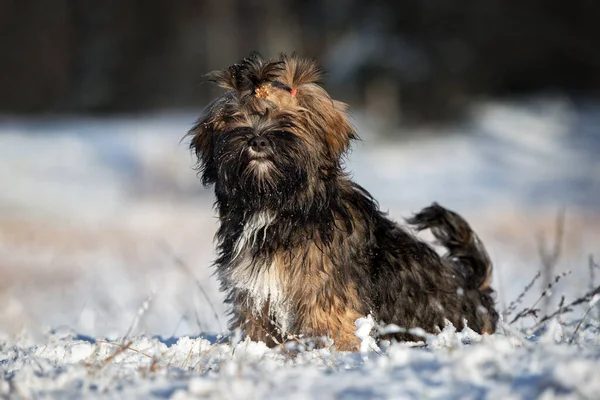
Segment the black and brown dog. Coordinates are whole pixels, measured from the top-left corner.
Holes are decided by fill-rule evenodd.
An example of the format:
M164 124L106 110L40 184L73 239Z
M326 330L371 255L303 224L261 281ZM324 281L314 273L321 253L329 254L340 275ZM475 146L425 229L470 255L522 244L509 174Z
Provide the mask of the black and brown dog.
M296 56L282 56L276 61L266 60L255 54L226 69L210 73L207 78L228 90L208 106L190 132L192 148L197 155L203 184L214 187L220 224L216 237L218 242L217 274L232 309L231 329L242 329L252 340L261 340L272 346L292 338L330 336L339 350L357 350L360 340L354 335L356 319L371 314L381 323L392 323L405 328L420 328L436 333L448 320L461 330L466 320L469 327L479 332L493 333L498 317L490 288L491 264L484 247L464 219L436 204L426 208L407 221L420 230L430 228L440 244L449 250L445 257L386 217L370 194L352 180L344 170L342 160L356 134L347 117L344 104L332 99L318 83L322 72L314 61ZM409 333L396 333L398 340L414 339Z

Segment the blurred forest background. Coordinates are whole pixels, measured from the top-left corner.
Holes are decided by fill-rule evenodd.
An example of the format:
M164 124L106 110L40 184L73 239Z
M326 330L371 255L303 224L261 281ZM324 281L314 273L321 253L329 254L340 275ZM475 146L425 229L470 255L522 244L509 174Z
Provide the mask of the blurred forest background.
M334 96L370 113L399 122L431 120L459 115L473 99L544 92L579 96L597 95L600 91L600 22L600 2L592 0L528 0L472 0L459 3L447 0L366 1L362 0L264 0L169 1L165 0L2 0L0 4L0 46L3 52L0 67L0 113L113 113L196 108L205 104L216 92L208 85L199 86L203 73L229 65L254 50L272 58L280 53L296 51L320 59L329 73L325 80L326 86Z

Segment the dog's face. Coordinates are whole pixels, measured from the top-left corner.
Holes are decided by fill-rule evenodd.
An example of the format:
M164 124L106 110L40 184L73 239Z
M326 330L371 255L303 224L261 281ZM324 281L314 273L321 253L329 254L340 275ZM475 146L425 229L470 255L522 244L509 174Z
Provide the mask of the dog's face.
M317 84L321 74L317 65L312 61L294 56L283 56L277 61L265 61L256 54L222 71L216 71L209 74L208 79L229 90L208 106L190 132L193 137L190 146L197 154L203 182L206 186L215 184L217 193L229 196L245 196L277 199L312 185L329 174L335 173L340 166L340 159L355 136L354 130L347 120L344 104L331 99L325 90Z

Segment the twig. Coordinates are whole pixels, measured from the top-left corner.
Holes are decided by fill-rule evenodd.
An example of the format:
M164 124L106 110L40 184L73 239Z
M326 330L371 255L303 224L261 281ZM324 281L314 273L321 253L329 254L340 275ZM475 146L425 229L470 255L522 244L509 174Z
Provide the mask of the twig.
M566 305L559 307L556 311L549 315L544 316L533 329L534 330L536 329L544 323L551 319L557 315L573 311L572 307L579 305L585 302L588 302L594 298L594 296L600 294L600 286L598 286L592 290L588 292L583 296Z
M517 306L523 301L524 297L529 291L533 286L534 284L541 275L541 270L539 270L529 284L525 286L523 290L515 300L511 302L505 312L505 318L515 311Z
M565 297L566 296L562 295L558 307L561 308L564 306L565 302Z
M518 320L524 317L529 315L533 316L537 318L538 314L540 310L535 308L540 301L548 296L548 294L553 287L563 278L571 273L570 270L555 276L554 280L550 282L540 295L533 305L531 307L525 308L515 316L513 320L508 324L511 325Z

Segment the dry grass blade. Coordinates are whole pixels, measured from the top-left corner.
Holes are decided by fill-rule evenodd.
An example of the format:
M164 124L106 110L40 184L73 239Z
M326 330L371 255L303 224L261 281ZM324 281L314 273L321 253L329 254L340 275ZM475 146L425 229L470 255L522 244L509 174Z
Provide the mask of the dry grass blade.
M179 367L182 369L184 369L187 364L191 359L192 354L195 344L193 344L190 348L190 349L186 357L182 363L183 364Z
M590 284L593 288L594 283L595 285L595 279L596 273L595 269L598 267L594 262L593 257L594 256L590 255L588 261L588 266L590 277Z
M589 260L590 268L600 269L600 265L596 263L595 263L593 255L590 254L589 256Z
M193 280L197 287L204 297L212 311L215 319L219 325L220 330L223 330L223 326L221 322L215 307L213 303L200 282L188 267L186 263L182 259L177 256L169 245L165 241L161 241L159 244L164 250L172 259L177 266L186 274Z
M300 338L297 336L291 333L286 330L282 331L289 337L290 337L302 346L303 346L305 351L310 351L310 350L306 344L302 342ZM317 351L312 354L315 354L329 369L333 370L334 366L331 360L327 360ZM328 338L330 335L330 331L328 328ZM332 351L331 346L330 346L329 350ZM285 342L281 344L282 346L286 343Z
M550 268L554 267L560 258L561 254L562 245L564 237L565 215L566 214L565 209L561 209L557 214L554 236L554 243L551 251L547 250L545 244L544 238L541 234L538 240L538 250L541 261L544 268Z
M538 238L538 252L542 265L543 281L543 286L548 286L551 282L561 255L562 245L564 237L565 217L565 209L563 208L557 213L554 237L554 242L551 249L548 249L545 243L544 236L540 235ZM550 297L552 296L545 296L543 307L546 313L549 307Z
M127 350L135 352L153 360L156 359L154 357L140 350L130 347L134 343L131 341L126 342L128 343L122 344L118 343L104 340L96 340L97 342L102 343L108 344L119 348L113 354L103 361L104 364L111 361L117 356L123 352Z
M589 255L588 264L590 275L590 289L594 288L596 284L596 270L600 268L600 267L596 262L595 264L594 258L592 254ZM600 304L597 304L595 308L596 308L595 316L596 318L600 318ZM594 308L593 306L592 309Z
M569 344L572 344L576 336L576 335L583 324L583 323L590 312L594 306L595 305L590 305L580 320L575 329L569 341Z
M267 336L271 338L281 349L285 353L289 353L289 350L285 346L286 343L289 342L289 339L280 342L272 335L268 331L257 319L251 317L252 321L256 323L264 332ZM280 331L284 333L287 337L292 339L298 344L303 347L304 351L308 352L312 350L297 336L280 327L272 320L270 320L273 324L278 327ZM331 361L323 358L319 352L313 352L328 368L333 369L333 365Z
M152 293L142 304L139 308L137 314L131 324L127 332L123 338L121 343L124 343L134 330L137 326L150 307L151 304L154 297L154 293Z
M102 361L101 366L100 364L100 369L102 369L112 362L118 355L124 352L128 349L129 349L133 342L132 341L128 341L127 343L122 344L111 342L107 342L105 343L110 344L116 346L117 348L113 354L112 354ZM101 342L103 341L98 341Z

